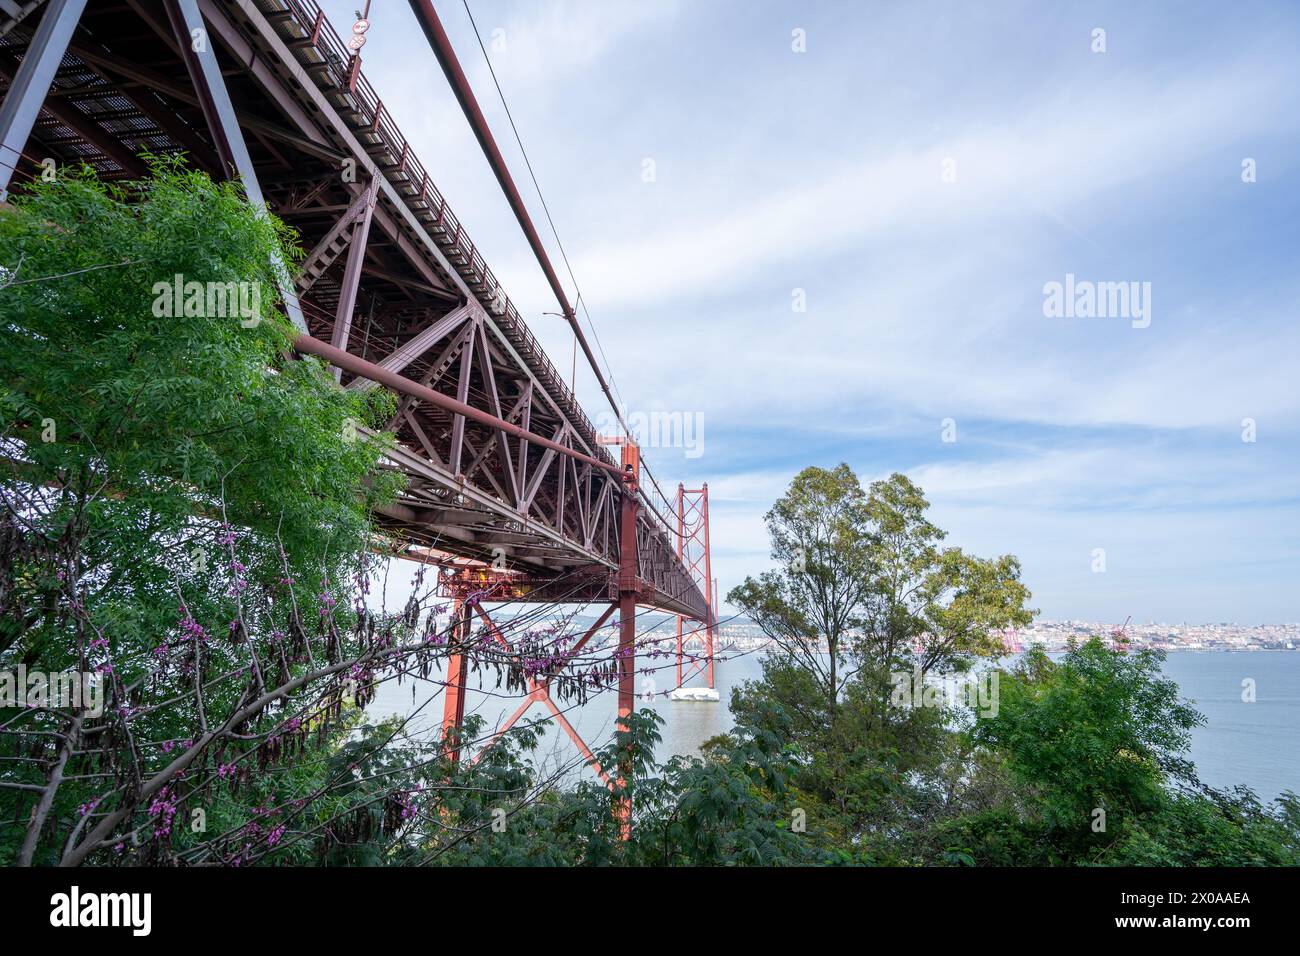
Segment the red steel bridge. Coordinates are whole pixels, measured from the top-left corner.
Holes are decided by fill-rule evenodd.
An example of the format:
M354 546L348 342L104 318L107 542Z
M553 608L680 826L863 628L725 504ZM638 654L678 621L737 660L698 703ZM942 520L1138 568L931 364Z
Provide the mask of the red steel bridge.
M281 291L286 311L300 332L296 350L330 362L343 389L391 388L400 398L389 427L398 439L386 465L406 475L405 493L374 519L403 545L399 556L438 564L441 592L454 600L458 629L467 640L475 624L499 635L483 603L540 602L604 603L604 612L573 649L574 654L617 614L618 717L627 718L633 707L638 605L677 615L678 684L703 670L711 687L715 603L709 567L707 487L665 495L629 436L601 436L541 348L361 68L366 21L353 25L346 43L313 0L0 0L0 191L19 190L46 162L91 165L104 180L132 180L146 172L140 153L178 154L216 178L240 180L250 200L295 227L308 254ZM410 3L607 399L613 398L431 2ZM443 730L454 731L463 717L468 658L452 656L447 681ZM682 622L707 634L708 655L682 674ZM584 754L591 753L550 698L547 680L537 679L514 719L532 702L547 705Z

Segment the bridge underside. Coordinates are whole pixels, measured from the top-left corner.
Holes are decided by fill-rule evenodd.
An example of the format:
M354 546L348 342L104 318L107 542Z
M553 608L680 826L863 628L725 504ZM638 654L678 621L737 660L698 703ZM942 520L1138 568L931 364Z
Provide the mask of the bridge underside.
M106 180L129 180L145 173L140 153L179 154L219 179L241 174L250 194L298 231L305 254L294 282L302 332L611 467L601 468L405 394L388 426L398 438L388 464L408 477L402 499L376 516L378 523L425 558L431 550L508 569L518 583L513 600L612 600L621 591L635 591L637 602L704 620L709 603L679 558L664 503L637 491L635 581L620 580L624 486L598 435L430 179L353 55L312 0L130 0L88 3L58 65L10 184L17 191L48 156L60 165L88 163ZM0 85L8 95L37 36L44 14L61 6L51 3L4 4L0 17ZM215 54L222 91L200 67L202 57ZM335 369L343 387L372 388L372 382ZM204 36L191 44L196 16ZM223 117L220 104L227 95L232 109Z

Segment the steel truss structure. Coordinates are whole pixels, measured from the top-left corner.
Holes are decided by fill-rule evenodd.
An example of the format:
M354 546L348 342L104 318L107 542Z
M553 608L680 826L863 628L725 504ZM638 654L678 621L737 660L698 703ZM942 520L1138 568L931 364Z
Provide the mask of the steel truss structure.
M0 4L0 190L22 187L48 157L59 164L90 164L103 180L129 180L145 173L140 153L179 154L217 178L240 178L249 198L296 228L308 254L282 295L288 315L301 331L297 350L326 359L344 389L391 388L400 394L396 413L388 424L398 440L386 464L408 479L400 500L374 517L418 559L432 549L497 573L492 600L606 602L619 613L619 718L631 714L635 608L640 604L705 623L711 642L714 621L706 550L703 578L683 537L681 496L675 512L629 441L617 463L438 190L351 50L313 0L50 0ZM436 50L487 152L482 119L443 35ZM463 569L444 578L444 591L457 599L464 626L496 627L479 607L470 615ZM464 659L449 677L447 721L453 732L463 713ZM551 280L555 279L507 172L493 164ZM431 39L432 5L413 3ZM570 306L553 280L566 314L590 359ZM548 702L545 682L536 683L527 702Z

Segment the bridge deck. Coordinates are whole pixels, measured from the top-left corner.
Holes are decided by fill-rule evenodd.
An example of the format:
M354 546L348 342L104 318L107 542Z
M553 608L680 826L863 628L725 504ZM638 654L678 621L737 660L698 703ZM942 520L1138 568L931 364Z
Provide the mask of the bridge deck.
M313 0L198 0L266 206L299 232L306 255L296 288L309 335L612 466L594 427L529 330L349 51ZM377 517L383 526L415 545L517 569L535 592L593 601L613 596L619 559L621 481L609 472L406 395L390 424L399 441L389 464L409 477L402 499ZM181 153L214 175L222 175L220 152L162 0L88 4L25 149L25 173L43 158L92 165L105 180L130 179L144 172L139 153ZM670 508L644 472L636 543L643 603L701 618L707 614L705 597L677 557ZM0 16L0 85L8 89L42 15L39 3ZM339 379L349 389L372 386L344 372Z

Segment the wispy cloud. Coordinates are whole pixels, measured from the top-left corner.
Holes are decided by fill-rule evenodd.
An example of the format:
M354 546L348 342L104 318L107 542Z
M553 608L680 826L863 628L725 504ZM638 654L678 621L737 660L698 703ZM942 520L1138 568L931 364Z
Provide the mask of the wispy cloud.
M832 151L784 167L795 178L784 188L741 205L702 202L694 192L648 236L619 234L619 219L610 219L598 247L577 254L578 274L590 276L590 298L605 308L642 307L697 294L712 299L779 266L787 271L810 258L922 237L965 242L973 235L995 230L1000 243L1029 230L1037 234L1044 218L1067 227L1074 236L1083 234L1065 218L1096 228L1098 195L1143 181L1160 182L1175 167L1221 145L1225 137L1245 137L1274 124L1270 114L1240 109L1243 101L1296 102L1290 75L1233 65L1197 77L1137 79L1128 90L1081 98L1041 95L1038 102L947 142L918 148L905 146L854 160ZM954 162L955 183L940 178L947 160Z

